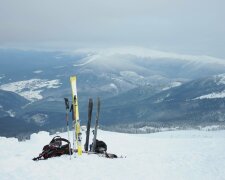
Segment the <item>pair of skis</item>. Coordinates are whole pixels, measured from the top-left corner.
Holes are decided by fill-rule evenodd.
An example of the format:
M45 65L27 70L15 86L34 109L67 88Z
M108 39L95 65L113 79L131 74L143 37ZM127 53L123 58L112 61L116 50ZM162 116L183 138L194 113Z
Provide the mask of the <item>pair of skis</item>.
M75 150L77 147L77 153L78 155L82 155L82 148L81 141L82 135L80 129L80 122L79 117L78 104L77 91L76 76L71 76L70 79L71 86L72 92L72 105L71 112L72 110L73 127L73 149Z
M97 102L97 109L95 125L93 141L90 151L88 149L89 143L90 129L91 125L91 121L93 106L93 101L90 97L88 105L88 120L87 124L86 141L84 147L85 150L84 153L91 154L97 154L98 156L112 159L115 158L126 158L126 156L122 156L118 157L117 155L110 153L105 152L101 153L99 153L95 152L96 146L96 142L98 126L100 110L100 100L98 97Z
M79 113L78 108L77 90L76 80L76 76L71 76L70 79L71 86L72 92L72 103L70 111L72 111L73 127L73 147L75 153L76 151L78 155L82 155L81 134L82 136L80 129ZM65 102L66 110L66 117L67 125L68 139L70 142L69 131L68 115L69 111L69 102L68 98L64 98ZM70 157L71 159L71 154Z
M89 141L90 131L91 121L93 106L93 101L90 97L88 107L88 120L87 125L86 140L85 145L84 147L86 152L88 152ZM98 125L100 110L100 98L97 98L97 108L96 119L94 132L93 143L91 147L91 152L95 152L96 145L96 141L97 135Z
M76 76L71 76L70 79L71 86L72 92L72 104L71 109L72 113L73 125L73 148L75 153L76 151L78 155L82 155L82 145L81 141L82 139L81 135L82 136L80 128L79 112L78 105L77 91ZM89 141L90 131L91 121L93 106L93 100L91 99L89 99L88 112L88 118L87 131L86 138L85 149L86 153L88 151ZM100 98L98 98L97 101L97 110L95 126L93 142L91 151L94 152L95 150L96 145L96 141L98 125L100 109ZM69 107L69 101L67 98L63 98L65 99L66 113L67 128L68 136L68 140L70 140L69 133L68 115Z

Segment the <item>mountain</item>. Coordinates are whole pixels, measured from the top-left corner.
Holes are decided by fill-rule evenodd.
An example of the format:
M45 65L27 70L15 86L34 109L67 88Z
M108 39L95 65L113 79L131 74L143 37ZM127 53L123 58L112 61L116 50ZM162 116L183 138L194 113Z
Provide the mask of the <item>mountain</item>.
M114 96L140 86L151 85L156 86L160 85L165 86L174 82L184 82L198 78L224 73L225 64L223 60L217 58L206 56L195 56L161 52L143 48L123 48L115 49L98 49L94 50L90 49L78 49L74 51L41 51L23 50L0 50L1 65L0 68L1 76L0 83L6 91L7 89L15 91L15 89L8 89L13 85L24 84L24 88L30 89L31 85L40 83L41 89L31 89L45 98L52 95L56 95L56 91L66 94L70 94L69 76L76 74L78 77L78 89L82 94L81 98L84 96L96 96L100 95L105 98ZM16 89L18 93L22 93L25 97L23 89ZM51 88L51 84L55 85L55 88ZM36 96L36 100L37 99L41 96Z
M19 134L25 134L35 132L38 128L23 121L22 119L18 118L17 118L19 113L20 114L29 101L15 93L6 91L0 90L0 128L1 136L14 137L18 135Z
M5 105L4 113L0 105L1 117L4 117L4 126L13 128L13 122L9 126L6 119L11 118L17 120L21 126L32 126L33 131L44 130L50 130L65 129L65 116L64 97L71 97L71 91L69 79L70 75L77 75L78 79L78 93L81 124L86 124L87 114L87 104L90 97L96 98L100 97L102 101L101 118L100 124L109 128L125 126L125 130L129 124L136 127L151 126L197 126L200 124L223 124L223 98L214 98L206 99L206 97L217 97L223 94L224 85L216 83L216 79L221 79L223 75L219 76L219 74L225 73L225 60L207 56L197 56L155 51L143 48L130 47L128 48L90 49L78 49L74 51L48 51L5 49L0 49L0 89L5 92L11 91L13 94L5 94L6 97L10 99L16 94L19 102L24 102L15 107L11 104ZM26 127L22 133L31 132Z
M13 117L15 117L17 113L19 113L22 109L22 107L26 105L29 101L24 98L20 96L15 93L7 91L1 90L0 91L0 118L8 116Z
M137 127L149 126L158 127L164 126L167 127L195 127L203 125L216 125L214 124L225 125L225 97L224 93L225 87L225 74L224 74L214 76L191 81L183 84L179 86L155 93L143 99L138 96L130 94L130 97L132 97L133 102L128 101L120 106L118 106L114 103L113 105L108 102L112 102L114 98L112 98L112 101L109 98L107 101L110 107L105 106L106 108L102 110L102 118L105 125L118 125L126 127L125 125L131 125L132 123ZM126 102L123 98L122 102Z

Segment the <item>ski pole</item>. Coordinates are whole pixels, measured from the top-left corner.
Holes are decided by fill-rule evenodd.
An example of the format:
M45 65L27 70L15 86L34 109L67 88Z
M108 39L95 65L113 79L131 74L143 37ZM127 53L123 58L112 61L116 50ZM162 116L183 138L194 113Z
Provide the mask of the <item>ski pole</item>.
M68 139L70 143L69 129L69 118L68 114L69 110L69 102L68 98L64 98L65 102L66 110L66 123L67 125ZM71 145L69 142L69 147L70 161L71 159Z
M88 151L89 143L90 130L91 122L92 113L93 105L93 101L90 97L88 107L88 118L87 127L86 136L85 151Z
M97 105L96 120L95 124L94 135L93 142L91 151L94 152L95 152L96 144L97 133L99 120L100 106L100 99L98 96L97 101Z
M76 150L75 143L76 139L75 134L75 128L76 130L75 125L75 121L74 112L73 107L74 109L73 104L71 104L70 112L72 112L72 120L73 134L73 147L74 157L76 157Z

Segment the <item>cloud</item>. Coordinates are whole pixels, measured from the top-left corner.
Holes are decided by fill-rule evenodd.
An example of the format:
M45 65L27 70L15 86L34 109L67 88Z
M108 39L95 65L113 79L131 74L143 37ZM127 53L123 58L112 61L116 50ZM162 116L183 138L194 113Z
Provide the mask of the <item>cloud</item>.
M101 0L56 0L41 0L37 1L25 0L2 0L0 8L0 46L7 46L14 43L18 46L24 44L28 46L37 44L52 45L59 44L63 47L69 45L76 44L76 46L85 44L95 46L98 44L127 45L154 47L161 49L180 51L191 53L199 53L219 55L225 57L224 50L225 39L224 35L225 31L225 25L223 22L225 18L225 12L223 8L225 6L225 2L221 0L212 1L208 0L189 1L183 0L115 0L111 1Z
M130 55L143 58L160 59L171 59L184 60L196 62L213 63L225 64L225 59L218 58L210 56L204 55L195 55L183 54L171 52L167 52L149 49L150 48L137 47L131 46L133 47L127 47L107 48L102 49L100 48L78 49L74 51L71 51L70 54L80 54L78 53L88 54L88 57L85 58L88 59L87 63L94 61L94 60L109 59L110 56L123 55Z

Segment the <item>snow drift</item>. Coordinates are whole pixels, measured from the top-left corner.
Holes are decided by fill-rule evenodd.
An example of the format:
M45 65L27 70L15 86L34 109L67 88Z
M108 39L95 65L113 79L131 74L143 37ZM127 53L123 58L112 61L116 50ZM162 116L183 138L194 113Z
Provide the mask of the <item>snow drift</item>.
M212 179L217 180L224 179L225 175L224 166L225 168L225 131L179 131L163 132L159 133L138 135L107 132L100 130L98 134L99 138L107 143L108 147L108 151L120 155L125 155L127 158L108 159L94 155L89 155L85 154L80 157L73 158L69 161L69 156L66 155L36 162L31 160L41 152L43 146L49 143L53 136L46 132L41 132L31 135L31 139L24 142L19 142L14 138L8 138L0 137L0 174L1 180L14 179L24 180L29 179L80 179L84 180L89 179L103 180L108 179L118 180L123 179L180 179L187 179L194 180L205 179L203 180ZM62 133L61 136L67 139L67 133ZM83 138L85 134L83 131Z

